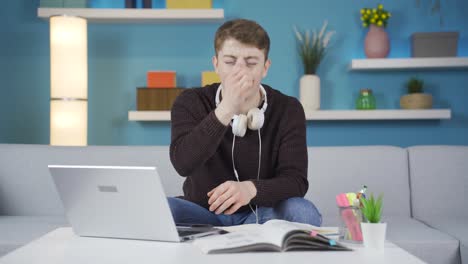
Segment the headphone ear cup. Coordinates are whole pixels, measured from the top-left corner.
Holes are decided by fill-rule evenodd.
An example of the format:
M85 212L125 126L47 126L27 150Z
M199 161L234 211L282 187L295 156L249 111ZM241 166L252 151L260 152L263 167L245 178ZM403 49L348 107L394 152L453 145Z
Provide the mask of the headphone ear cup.
M258 108L254 108L250 110L249 111L247 115L247 120L248 128L252 130L257 130L261 128L263 126L264 122L264 116L263 112L259 109Z
M235 136L242 137L245 135L247 128L247 116L242 114L234 116L232 124L232 132Z

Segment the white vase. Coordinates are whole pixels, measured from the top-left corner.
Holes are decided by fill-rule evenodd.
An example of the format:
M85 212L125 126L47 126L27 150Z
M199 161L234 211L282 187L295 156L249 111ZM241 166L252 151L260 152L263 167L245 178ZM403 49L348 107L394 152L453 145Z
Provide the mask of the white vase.
M320 109L320 78L316 75L312 75L308 74L301 77L300 82L300 101L305 111L306 110L316 110Z
M361 223L361 226L363 238L363 243L365 248L382 251L384 250L384 245L386 234L386 228L387 224L385 223Z

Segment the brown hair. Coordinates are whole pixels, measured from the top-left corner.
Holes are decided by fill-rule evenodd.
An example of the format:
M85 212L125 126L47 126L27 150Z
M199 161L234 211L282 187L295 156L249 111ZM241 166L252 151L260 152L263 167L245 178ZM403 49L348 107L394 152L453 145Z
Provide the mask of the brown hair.
M232 38L246 45L250 45L255 47L263 51L265 56L265 62L268 58L268 55L270 47L270 39L266 31L257 23L255 21L243 19L234 19L226 22L219 27L215 35L214 45L215 49L216 57L219 51L226 40Z

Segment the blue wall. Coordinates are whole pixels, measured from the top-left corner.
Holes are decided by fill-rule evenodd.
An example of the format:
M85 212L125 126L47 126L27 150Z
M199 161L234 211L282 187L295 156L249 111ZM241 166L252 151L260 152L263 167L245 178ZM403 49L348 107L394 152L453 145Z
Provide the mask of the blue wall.
M308 121L308 145L354 145L387 144L403 146L423 144L457 144L468 145L468 73L466 69L453 71L351 72L347 69L351 59L364 57L362 45L366 30L361 28L359 20L359 9L365 6L372 7L377 5L377 1L354 1L340 0L314 1L244 0L215 2L223 6L227 19L242 17L256 20L269 32L272 42L270 55L273 63L268 76L264 82L289 95L298 97L298 83L302 70L297 54L292 26L296 25L301 28L320 28L324 20L328 19L330 29L337 31L332 49L318 71L322 81L322 109L351 109L360 88L372 88L377 98L379 108L398 108L399 98L404 91L403 84L410 77L414 75L424 79L428 85L426 90L434 95L436 108L452 108L453 118L449 121ZM179 86L199 86L201 70L211 70L212 42L213 36L220 23L204 24L90 24L88 30L89 40L89 120L88 145L167 145L170 141L170 124L166 122L128 122L127 112L136 108L135 87L144 85L146 70L164 69L177 71ZM49 91L50 87L49 34L48 23L35 17L38 0L1 1L0 13L0 143L49 144ZM410 52L409 38L412 32L423 31L445 31L456 30L460 32L459 56L468 56L468 2L461 0L443 1L442 12L445 24L440 26L438 16L430 16L429 1L420 1L427 6L416 8L416 0L383 1L386 9L393 13L387 29L391 37L392 50L389 57L408 57Z

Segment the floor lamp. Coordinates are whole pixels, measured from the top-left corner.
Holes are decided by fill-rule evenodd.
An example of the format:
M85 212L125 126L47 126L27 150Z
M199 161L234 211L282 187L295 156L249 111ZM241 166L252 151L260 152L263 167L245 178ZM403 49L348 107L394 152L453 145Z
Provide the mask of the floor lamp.
M87 21L83 18L68 16L52 16L50 20L51 91L50 106L50 145L75 146L82 146L87 145L87 100L88 80L87 57Z

